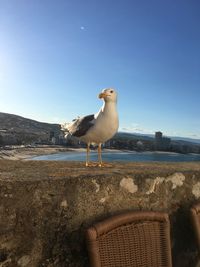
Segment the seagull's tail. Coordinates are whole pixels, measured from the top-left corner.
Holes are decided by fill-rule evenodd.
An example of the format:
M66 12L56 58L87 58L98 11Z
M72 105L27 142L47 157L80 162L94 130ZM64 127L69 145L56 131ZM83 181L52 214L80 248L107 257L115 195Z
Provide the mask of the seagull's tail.
M71 137L73 130L74 123L81 117L78 116L77 118L72 120L72 122L67 122L61 125L61 129L64 133L65 134L65 138L66 138L70 135Z
M61 129L64 133L65 134L65 138L69 137L67 136L70 135L70 127L71 123L67 123L67 122L63 124L61 124Z

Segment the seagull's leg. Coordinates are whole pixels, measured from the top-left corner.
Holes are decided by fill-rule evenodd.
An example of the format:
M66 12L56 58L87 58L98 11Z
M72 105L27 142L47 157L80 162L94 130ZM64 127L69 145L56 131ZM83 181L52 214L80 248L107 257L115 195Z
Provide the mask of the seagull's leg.
M101 148L101 143L99 143L98 146L98 159L99 165L98 163L99 167L102 167L102 161Z
M89 165L89 161L90 151L90 143L87 143L87 149L86 162L86 167L90 166Z
M100 144L102 143L98 144L98 162L99 160L98 166L101 167L112 167L112 165L104 162L103 164L102 159L102 144Z

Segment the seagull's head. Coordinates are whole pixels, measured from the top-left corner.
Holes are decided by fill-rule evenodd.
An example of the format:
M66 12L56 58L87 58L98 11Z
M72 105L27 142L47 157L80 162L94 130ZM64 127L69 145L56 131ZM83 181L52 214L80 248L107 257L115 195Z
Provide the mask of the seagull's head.
M105 88L107 89L103 89L101 93L99 94L99 98L104 100L106 102L117 102L117 94L115 89L111 88Z

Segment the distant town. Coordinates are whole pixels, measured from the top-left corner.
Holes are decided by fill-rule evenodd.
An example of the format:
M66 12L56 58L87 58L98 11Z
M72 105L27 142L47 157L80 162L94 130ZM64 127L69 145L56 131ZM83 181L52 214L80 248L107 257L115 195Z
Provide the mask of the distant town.
M61 129L61 125L55 124L44 123L32 120L15 115L0 112L0 147L10 147L16 145L31 146L33 147L39 145L58 145L68 147L79 148L87 146L78 139L71 136L70 134L65 138L64 133ZM195 138L190 141L179 138L174 139L164 136L161 131L157 131L154 136L150 135L142 135L131 133L122 132L118 132L113 138L104 144L105 148L113 149L126 150L132 150L140 152L145 151L161 151L183 153L195 153L200 154L200 141L195 142Z
M128 150L132 150L140 152L145 151L164 151L168 152L187 153L195 153L200 154L200 144L196 144L189 142L178 140L176 141L164 136L162 132L158 131L159 132L155 132L155 136L153 137L145 136L140 136L136 134L126 133L120 132L115 135L111 140L107 141L104 145L105 148L113 149ZM86 145L77 139L69 135L65 141L65 144L69 146L76 147L83 147Z

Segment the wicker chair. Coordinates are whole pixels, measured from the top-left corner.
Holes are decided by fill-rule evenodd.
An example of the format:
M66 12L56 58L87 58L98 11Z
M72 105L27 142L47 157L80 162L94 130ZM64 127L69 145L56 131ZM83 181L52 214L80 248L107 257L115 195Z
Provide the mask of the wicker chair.
M88 229L86 235L87 245L91 266L92 267L172 267L170 236L170 225L168 216L166 213L154 212L144 212L130 212L119 215L113 216L103 221L96 224Z
M200 251L200 202L199 204L193 205L191 209L191 217L194 230L194 232L196 237L199 253Z

